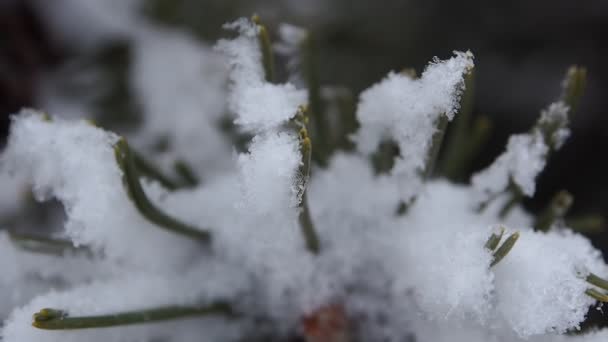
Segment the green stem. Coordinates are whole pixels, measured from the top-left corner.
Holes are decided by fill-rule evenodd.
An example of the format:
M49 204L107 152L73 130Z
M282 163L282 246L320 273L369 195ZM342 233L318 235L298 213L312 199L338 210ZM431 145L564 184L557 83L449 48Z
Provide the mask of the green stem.
M523 195L516 184L511 183L508 189L509 196L510 196L508 200L501 209L498 215L503 220L510 212L514 208L519 204L520 204L523 199Z
M571 67L566 74L563 83L563 92L560 100L569 106L568 117L571 117L577 106L583 94L586 75L586 71L584 68L580 69L575 67ZM543 120L542 116L538 121L533 129L539 131L543 136L544 142L549 148L546 158L547 161L555 150L560 146L556 146L556 142L554 136L557 131L568 126L568 119L561 116L557 116L555 117L548 117Z
M391 140L387 140L380 143L377 150L371 157L371 161L374 167L376 174L385 174L390 172L394 165L396 156L399 156L400 152L399 146L395 142Z
M488 239L484 247L491 251L494 251L498 246L501 240L505 230L505 228L501 226L498 233L493 233Z
M567 127L568 123L567 119L560 115L546 116L542 115L531 129L531 134L536 134L540 133L545 143L549 149L544 157L545 161L548 161L553 153L559 148L554 138L556 132ZM570 68L563 83L564 87L564 93L561 99L574 108L582 95L584 88L586 73L585 69ZM522 201L523 197L523 193L515 183L511 179L511 184L507 190L510 194L511 198L499 213L500 217L504 218L514 206ZM572 113L571 109L568 114Z
M198 178L191 168L183 161L175 161L174 168L176 172L182 179L185 186L190 187L196 187L200 182Z
M485 211L490 205L494 201L503 193L498 193L492 195L487 199L480 203L478 207L476 208L476 212L479 214Z
M25 250L33 252L55 255L63 255L65 251L76 252L84 252L91 253L91 251L84 247L76 247L71 241L28 234L18 233L12 230L8 230L9 238L19 247Z
M320 243L310 215L306 193L305 192L302 199L301 212L299 218L302 233L305 239L306 246L309 251L314 254L319 254L320 250Z
M252 18L253 23L257 26L258 30L258 38L261 52L262 56L262 62L265 74L266 82L273 83L275 79L274 64L274 56L272 50L272 46L269 35L268 31L265 26L261 23L261 19L258 15L254 15Z
M468 158L471 138L470 129L471 118L474 101L474 69L472 69L464 76L465 88L460 103L460 109L454 120L446 145L446 150L441 163L441 169L448 178L452 180L459 180L462 175L462 170L465 169L469 161Z
M463 180L467 171L473 160L480 152L489 138L492 131L492 123L487 116L478 116L473 123L472 130L468 138L467 136L466 147L460 151L459 161L448 167L452 168L449 172L451 172L455 180Z
M533 134L541 133L545 144L550 148L544 157L547 162L557 147L553 137L557 131L566 127L568 123L567 119L560 116L551 116L545 117L542 115L531 130ZM571 68L568 72L564 81L564 94L562 95L563 101L571 102L579 99L582 94L586 72ZM505 218L512 209L523 200L523 193L515 183L511 180L508 190L510 198L501 210L499 214L500 218ZM547 222L538 222L541 230L549 229L544 226L552 224L551 216Z
M563 88L562 99L569 107L569 115L572 116L574 112L578 109L579 104L585 89L586 85L587 72L586 68L574 65L569 68L563 83Z
M591 273L586 277L586 281L591 284L601 288L605 290L608 290L608 281L592 273Z
M300 205L300 211L299 220L301 231L305 240L306 246L309 251L314 254L319 254L320 250L320 242L309 211L307 192L307 184L310 174L312 149L312 145L306 127L306 117L304 116L305 108L300 108L299 112L295 120L296 124L300 127L299 135L300 143L300 147L302 155L302 163L300 167L300 172L303 178L304 184L304 188Z
M517 241L519 237L519 232L514 232L516 233L511 234L505 241L493 254L493 259L490 265L490 267L492 267L499 263L511 250Z
M229 317L236 317L228 303L218 302L207 306L195 307L173 306L162 307L143 310L117 313L106 315L70 317L65 311L45 308L41 310L33 315L33 326L40 329L53 330L62 330L110 327L154 322L170 320L189 317L219 315Z
M601 302L608 302L608 295L605 294L594 289L587 289L585 292L587 295Z
M603 216L599 215L590 214L588 215L570 218L566 220L566 226L571 228L574 232L575 231L588 234L595 233L599 233L605 231L605 220Z
M329 124L325 115L324 107L321 98L320 89L320 85L316 52L316 43L312 34L308 32L306 37L302 43L301 50L303 65L304 76L308 91L308 97L309 111L314 129L312 136L315 140L315 144L316 148L313 152L313 157L320 165L325 166L327 161L327 156L331 153L331 149L329 135Z
M232 143L237 152L241 152L244 153L248 151L247 147L253 137L252 135L246 132L239 129L235 124L232 117L226 114L218 121L219 129L225 134Z
M342 93L337 95L335 99L339 114L339 126L335 130L337 134L335 140L337 143L337 147L347 151L349 151L355 147L351 139L351 135L358 130L358 123L356 117L356 105L354 97L352 93L349 89L345 89Z
M154 164L150 162L139 153L135 150L131 150L131 154L135 164L138 170L147 177L157 181L164 187L169 190L174 190L178 188L178 185L168 177L163 174ZM95 127L100 127L92 120L87 118L86 122ZM168 143L162 138L163 143Z
M396 215L398 216L402 216L406 214L410 207L410 205L417 198L413 198L413 199L409 204L404 201L400 201L398 205L397 204Z
M209 241L211 236L209 232L184 223L164 213L149 200L140 183L139 176L131 151L125 139L120 139L115 146L115 153L118 164L123 172L123 182L128 193L131 199L141 214L150 221L159 226L178 234L182 235L205 242Z
M162 186L169 190L174 190L178 188L177 184L166 176L156 167L151 163L145 159L142 155L135 151L131 149L131 154L135 164L137 168L140 172L148 177L158 181Z
M448 117L442 113L438 120L437 125L437 131L433 134L431 146L428 152L424 174L424 179L429 179L433 174L435 166L444 137L448 124Z
M562 190L555 195L545 209L541 213L536 220L534 226L536 230L543 231L548 231L557 220L562 220L567 213L571 206L573 201L572 195L566 191Z

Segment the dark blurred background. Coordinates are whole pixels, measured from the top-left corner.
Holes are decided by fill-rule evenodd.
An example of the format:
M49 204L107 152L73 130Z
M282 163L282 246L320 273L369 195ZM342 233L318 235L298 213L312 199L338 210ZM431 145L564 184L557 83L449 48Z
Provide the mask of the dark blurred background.
M535 198L524 203L531 211L539 211L558 190L565 189L574 195L573 215L600 214L608 218L608 118L604 112L608 107L608 45L605 38L608 26L608 1L539 0L486 1L478 0L447 1L433 0L337 0L333 1L313 0L254 1L250 0L143 0L143 9L148 17L160 25L186 30L210 44L222 35L221 25L238 17L259 13L272 31L283 21L313 30L318 40L321 83L349 86L356 94L381 78L389 71L412 67L420 71L433 56L447 58L453 50L472 50L476 59L476 88L473 115L486 115L492 120L494 129L489 140L468 170L477 170L491 162L503 149L510 134L528 130L535 121L541 109L558 97L562 78L569 65L584 65L588 71L587 87L579 109L571 121L572 136L550 163L540 178ZM0 0L0 99L1 137L6 137L9 115L24 106L37 106L39 85L50 74L56 73L72 60L80 58L83 53L93 55L116 74L128 61L128 54L112 41L84 51L72 46L69 38L50 24L48 15L61 0ZM130 112L128 88L118 81L108 97L99 103L120 113ZM594 244L608 252L608 232L593 233Z

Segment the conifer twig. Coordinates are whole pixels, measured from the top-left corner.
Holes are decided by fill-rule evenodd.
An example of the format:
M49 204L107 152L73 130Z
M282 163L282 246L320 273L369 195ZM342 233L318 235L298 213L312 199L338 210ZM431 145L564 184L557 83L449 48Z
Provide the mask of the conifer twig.
M510 211L518 205L522 201L524 196L519 187L512 182L511 181L508 190L507 188L509 197L497 215L502 219L506 218Z
M262 56L262 63L264 70L265 74L265 78L267 82L272 83L275 81L274 62L274 56L272 50L272 46L267 28L262 24L260 17L257 14L252 16L252 21L256 26L258 30L258 38L261 52Z
M562 190L557 193L551 200L550 202L537 218L534 226L537 230L541 231L545 231L549 230L556 221L562 220L567 213L571 206L573 202L573 197L569 192Z
M232 318L236 316L232 310L229 304L222 302L218 302L205 306L170 306L147 309L135 311L122 312L105 315L87 316L70 316L66 311L46 308L41 310L33 315L33 319L32 326L40 329L51 330L65 330L95 328L101 328L146 323L170 320L189 317L219 315Z
M437 121L436 130L432 137L431 146L428 151L426 163L424 171L424 180L428 179L432 177L435 167L436 161L439 155L440 150L443 142L445 133L449 122L448 118L445 114L441 114Z
M30 234L20 233L13 230L8 230L8 233L11 240L15 245L25 250L32 252L56 255L63 255L65 251L74 252L83 252L90 253L92 252L85 247L76 247L71 241L55 238L39 236Z
M569 115L572 115L578 109L580 101L584 92L586 85L587 71L585 67L573 65L568 70L565 78L562 84L562 88L563 90L561 98L564 103L569 106Z
M573 217L566 219L566 226L570 228L574 231L588 234L601 232L605 230L605 220L603 216L595 214L591 214L582 216Z
M458 180L461 176L462 171L469 162L470 148L471 143L477 123L471 127L474 93L474 68L471 68L464 78L465 87L460 102L460 110L456 116L449 132L448 139L445 145L446 150L441 162L441 169L447 178L454 180Z
M601 302L608 302L608 295L605 294L599 291L590 288L585 291L585 294Z
M305 107L300 107L296 116L293 121L299 129L300 148L302 155L302 162L300 166L300 173L303 178L303 187L301 196L299 220L300 225L307 249L312 253L317 255L320 251L320 242L309 211L307 196L307 183L310 176L311 159L312 151L312 145L306 126L307 122L306 109Z
M121 139L114 145L115 154L117 162L123 173L123 183L129 196L141 214L150 221L161 227L173 232L199 241L208 242L211 237L208 231L199 229L190 225L183 223L175 218L164 213L149 200L140 183L138 171L130 149L125 139Z
M493 255L493 259L490 265L492 267L499 263L511 250L513 248L519 237L519 232L515 232L508 237L503 244L494 251Z
M147 160L139 153L133 150L131 150L134 162L138 170L143 174L152 179L156 180L164 187L169 190L174 190L179 187L176 183L166 176L155 166Z
M189 187L194 187L198 185L200 181L188 164L183 161L175 161L174 166L175 172L179 175L182 180L183 185Z
M587 282L591 284L601 288L605 290L608 290L608 280L606 280L592 273L589 273L585 279Z
M555 105L564 105L569 106L568 111L566 116L559 115L547 116L542 115L531 130L535 134L540 133L545 144L548 148L546 155L544 156L545 160L549 160L553 153L560 147L561 139L555 139L555 134L566 127L568 123L569 116L571 116L582 95L584 88L586 76L585 68L571 67L567 72L563 82L562 81L563 92L560 98L561 103ZM509 188L506 190L510 192L510 199L500 212L500 217L506 217L509 211L523 200L523 193L517 184L511 181Z
M501 240L504 233L505 229L504 227L500 227L498 233L492 233L492 234L488 239L484 247L491 251L495 251L498 246Z
M314 130L312 131L312 135L315 140L315 144L316 148L313 152L313 159L322 166L326 166L327 158L332 149L330 145L329 132L329 124L325 114L323 102L321 98L321 94L316 51L316 42L311 32L306 32L306 36L302 42L300 47L303 61L302 66L304 74L304 78L308 89L308 112L310 116Z

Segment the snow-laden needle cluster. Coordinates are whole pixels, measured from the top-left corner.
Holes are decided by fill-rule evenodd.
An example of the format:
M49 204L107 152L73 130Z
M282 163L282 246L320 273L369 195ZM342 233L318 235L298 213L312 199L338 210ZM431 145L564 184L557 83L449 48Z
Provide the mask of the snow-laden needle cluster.
M128 34L136 49L132 82L145 116L141 130L122 137L87 122L25 109L13 116L8 144L1 158L2 216L22 210L18 187L27 183L37 201L56 199L62 204L66 219L54 236L29 235L9 225L0 234L0 313L5 319L1 332L3 342L130 341L272 341L301 335L307 342L368 341L520 341L599 341L608 338L606 331L577 336L558 336L578 329L591 306L606 299L608 267L587 239L569 229L564 218L571 199L554 202L540 224L520 206L521 197L534 195L535 181L551 154L559 149L569 135L568 122L584 70L575 68L566 77L563 96L543 110L537 124L529 132L511 137L503 154L464 185L431 176L442 140L448 122L466 113L460 106L475 63L471 52L456 52L447 60L433 59L419 77L407 72L392 72L361 94L351 123L335 89L322 91L311 82L309 56L296 57L310 42L307 32L285 25L279 50L288 55L291 68L303 63L304 76L294 83L278 83L267 29L257 19L241 19L226 25L237 37L217 43L215 51L175 32L156 32L143 23ZM169 147L155 157L150 146L159 136L169 140ZM217 123L227 107L235 124L227 131ZM374 168L372 160L380 158L388 163L383 173ZM243 150L229 149L230 140L245 142ZM174 173L158 178L171 169L172 161L180 161Z

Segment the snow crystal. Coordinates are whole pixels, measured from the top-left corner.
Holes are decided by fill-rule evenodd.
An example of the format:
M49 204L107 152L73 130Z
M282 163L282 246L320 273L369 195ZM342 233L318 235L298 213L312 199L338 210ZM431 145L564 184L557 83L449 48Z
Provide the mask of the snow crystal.
M306 104L306 92L295 88L292 84L271 84L266 82L261 62L262 56L257 36L257 26L245 19L241 19L225 27L232 29L237 29L241 34L233 40L222 40L218 42L217 49L225 54L229 59L231 87L231 92L229 98L229 107L237 116L236 123L248 130L258 132L281 125L296 114L298 106Z
M419 80L402 73L391 73L383 80L362 93L357 111L357 117L361 126L354 139L360 151L367 154L374 152L383 140L392 139L398 144L400 154L391 173L402 179L402 199L407 202L420 188L419 173L424 167L437 122L442 114L451 119L458 108L460 96L464 87L464 75L473 65L473 57L471 53L456 52L454 57L445 61L436 60L427 67Z
M292 84L278 85L265 83L255 87L248 87L244 89L234 90L233 94L238 94L238 99L232 96L231 109L239 115L235 122L252 131L259 131L269 126L277 126L285 122L296 114L298 106L307 103L305 91L297 90Z
M584 280L584 274L579 274L581 269L587 269L605 275L607 270L600 253L594 249L586 238L567 231L542 233L523 230L515 247L514 247L506 258L494 267L497 302L497 309L512 328L522 337L553 332L562 333L578 327L585 317L589 307L596 301L585 294L585 290L591 286Z
M374 177L370 166L362 159L337 155L330 163L329 169L311 180L310 196L312 213L329 252L318 268L332 270L334 286L379 286L390 299L380 307L385 314L397 315L407 321L423 319L436 326L458 322L476 323L481 336L511 335L530 336L556 331L563 332L577 326L583 320L588 308L595 301L584 294L588 286L578 270L584 265L597 274L606 274L606 268L598 251L592 248L587 239L573 233L564 232L545 234L531 232L531 219L522 213L508 216L505 221L496 218L501 203L493 203L481 214L472 209L475 202L474 192L471 188L452 185L442 181L429 182L404 217L391 219L398 196L389 176ZM491 253L483 246L498 224L517 228L522 235L513 249L495 268L490 268ZM346 300L350 308L367 316L375 311L383 300L377 299L351 298ZM482 332L484 327L503 326L506 331ZM361 265L374 265L373 275L360 269ZM319 294L330 299L340 294L332 291ZM390 325L393 330L404 322L397 320ZM331 210L327 208L328 203L334 203ZM342 264L336 269L333 263ZM535 256L540 250L543 256Z
M530 133L510 136L506 150L487 168L477 173L471 178L472 184L478 193L479 202L486 202L502 193L511 185L515 185L522 194L528 196L534 195L535 189L535 180L539 173L544 169L549 151L559 149L563 144L569 135L568 122L568 108L563 102L559 101L550 105L547 109L543 110L537 123Z
M547 142L553 149L559 149L570 135L570 131L567 127L569 122L568 114L569 108L564 102L560 101L548 105L549 107L541 111L541 115L539 121L539 125L542 126L557 127Z
M363 158L338 154L330 163L328 170L317 174L312 180L309 194L311 211L324 245L322 264L317 267L327 269L335 288L349 284L356 287L367 286L375 287L374 283L378 280L382 292L390 296L390 306L401 315L422 315L438 320L456 317L460 318L472 315L481 321L491 308L489 297L493 289L493 276L489 269L491 256L483 246L490 234L493 217L485 218L470 210L469 191L465 188L453 186L443 182L429 184L418 200L403 218L397 218L395 212L399 194L390 176L375 177L369 163ZM366 303L365 312L381 308L388 309L377 302ZM329 298L343 295L335 291L318 294ZM445 215L427 215L444 211ZM412 301L407 300L411 295Z
M473 186L479 193L479 202L486 201L505 191L512 181L525 196L532 196L535 191L535 180L538 174L544 169L548 148L544 143L542 135L538 131L531 134L524 134L511 136L505 152L498 157L490 167L472 176L472 182Z
M409 289L413 292L414 300L424 315L433 319L445 319L453 316L459 318L470 316L482 322L490 309L489 297L494 286L493 276L489 270L491 255L484 245L491 232L491 222L484 222L464 207L468 202L468 192L463 188L455 187L443 182L429 184L401 221L397 232L392 235L390 241L395 244L396 259L392 271L396 275L393 287L396 297ZM429 213L438 213L444 211L445 215L429 215Z
M235 38L231 40L220 40L217 44L216 48L228 57L228 64L231 69L230 79L236 84L240 83L244 86L249 85L256 85L262 82L265 78L262 62L262 54L258 39L258 27L252 22L244 17L223 26L226 29L237 31L239 35Z
M30 110L24 110L18 115L13 117L10 135L7 148L2 158L3 167L20 174L33 183L33 190L39 200L55 197L63 203L67 216L65 231L76 245L89 245L97 250L102 250L106 256L137 264L145 268L176 266L182 263L181 259L192 252L193 244L188 249L182 244L187 241L148 222L137 211L123 188L121 172L116 162L113 147L119 137L95 127L84 121L71 122L58 120L50 122L44 120L40 114ZM177 248L166 248L173 243L182 246ZM159 249L164 251L162 256L158 255ZM145 235L147 239L140 239Z
M240 178L244 195L244 209L252 211L259 215L268 215L294 208L299 202L298 194L303 185L297 182L296 176L301 162L301 155L299 151L299 142L296 135L287 133L271 134L261 136L256 136L249 147L250 153L239 155L238 162L240 173ZM277 207L283 209L277 211Z
M257 274L264 274L263 279L259 279L264 301L256 302L258 306L267 307L276 320L296 321L301 311L292 308L301 308L306 301L300 298L306 295L302 292L303 285L307 283L314 268L309 254L304 247L304 240L301 234L297 219L299 210L297 206L301 199L303 183L299 170L301 162L301 155L299 151L299 142L295 133L271 133L255 136L249 148L250 153L238 156L239 180L242 195L238 202L238 210L242 220L239 226L247 230L233 236L230 240L239 239L249 236L246 248L238 247L238 258Z
M321 232L333 240L342 241L353 240L349 236L359 234L364 234L370 227L379 225L379 220L392 220L399 200L399 193L392 180L385 176L375 177L372 167L368 160L360 156L338 153L331 160L330 167L326 170L316 170L309 186L309 194L311 210ZM346 228L346 232L339 231L341 227Z

